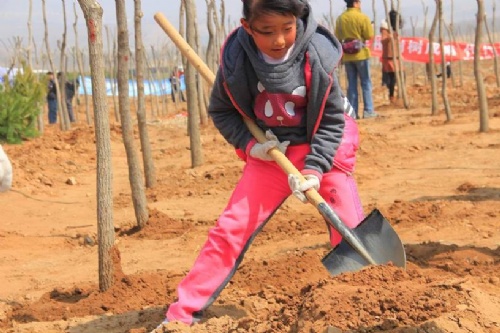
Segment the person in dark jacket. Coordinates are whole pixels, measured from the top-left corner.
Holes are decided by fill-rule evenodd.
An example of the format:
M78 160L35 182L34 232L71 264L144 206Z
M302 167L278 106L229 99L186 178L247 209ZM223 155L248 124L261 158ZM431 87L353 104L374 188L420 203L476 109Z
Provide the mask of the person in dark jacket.
M160 333L162 325L172 321L177 321L190 325L200 320L204 310L211 305L234 274L253 240L291 193L303 202L307 202L304 192L314 187L350 228L355 227L365 218L353 175L358 144L358 130L352 107L342 93L335 71L342 55L340 42L325 28L317 24L313 17L310 6L305 0L244 0L241 26L228 36L222 49L221 62L211 94L208 111L216 127L246 163L241 177L227 205L214 228L209 231L208 238L191 270L178 286L178 300L169 306L165 320L156 331ZM282 151L307 180L301 183L297 176L285 174L267 152L274 147ZM244 123L244 118L251 118L266 134L268 142L258 143ZM328 226L330 243L333 247L340 243L341 237L336 230Z
M64 82L65 92L65 101L68 114L70 122L75 122L75 118L73 110L73 100L77 88L74 82L69 81L65 81L67 82ZM58 72L57 76L59 81L60 86L62 86L62 72Z
M48 106L48 116L49 124L56 124L57 122L57 90L56 85L54 80L54 76L53 72L47 72L47 97L46 95Z

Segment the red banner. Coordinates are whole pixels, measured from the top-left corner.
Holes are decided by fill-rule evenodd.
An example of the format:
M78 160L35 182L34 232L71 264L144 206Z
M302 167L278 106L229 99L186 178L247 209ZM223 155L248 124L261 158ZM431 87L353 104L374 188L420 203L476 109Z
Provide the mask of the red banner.
M400 37L400 46L402 57L405 61L412 62L425 63L429 63L429 57L430 45L428 39L420 37ZM452 43L448 42L444 44L444 49L445 61L448 62L463 60L467 61L474 59L474 43ZM482 44L480 48L480 53L481 59L494 59L494 50L496 50L497 57L500 56L500 43L493 44ZM381 57L382 53L382 45L380 40L380 36L376 36L373 41L371 41L367 44L371 51L373 57ZM433 43L434 61L436 63L441 63L441 49L439 43Z

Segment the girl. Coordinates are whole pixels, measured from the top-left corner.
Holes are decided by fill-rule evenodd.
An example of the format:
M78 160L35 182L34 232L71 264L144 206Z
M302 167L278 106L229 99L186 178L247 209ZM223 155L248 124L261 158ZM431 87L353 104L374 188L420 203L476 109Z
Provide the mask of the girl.
M178 286L178 300L169 307L164 324L170 321L179 321L190 325L200 320L203 312L215 300L234 274L254 238L280 206L292 192L303 201L307 201L303 192L314 186L350 228L357 226L364 216L352 174L355 162L355 153L358 147L358 130L355 122L345 109L354 114L347 100L343 96L334 72L342 54L340 43L328 30L318 25L313 18L309 4L303 0L244 0L241 26L229 35L222 50L221 61L211 95L209 113L215 125L226 140L235 147L239 156L246 161L242 176L215 227L209 231L207 240L191 270ZM280 148L308 180L301 184L294 176L287 176L267 153L273 147ZM269 141L263 144L257 143L243 122L244 117L250 117L264 130ZM340 242L341 236L330 227L330 242L333 247Z

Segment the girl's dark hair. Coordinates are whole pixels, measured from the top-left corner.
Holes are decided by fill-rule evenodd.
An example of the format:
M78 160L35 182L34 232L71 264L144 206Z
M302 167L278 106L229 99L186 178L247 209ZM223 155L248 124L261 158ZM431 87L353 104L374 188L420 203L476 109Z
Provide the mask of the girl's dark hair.
M304 17L308 15L308 11L307 0L289 0L285 1L281 0L242 0L243 4L243 17L246 21L250 22L257 17L264 14L277 14L286 15L291 14L296 17L300 18Z
M401 16L396 10L392 9L389 13L389 17L391 26L393 30L398 30L402 28L403 26L403 20ZM396 28L397 21L399 15L399 29Z

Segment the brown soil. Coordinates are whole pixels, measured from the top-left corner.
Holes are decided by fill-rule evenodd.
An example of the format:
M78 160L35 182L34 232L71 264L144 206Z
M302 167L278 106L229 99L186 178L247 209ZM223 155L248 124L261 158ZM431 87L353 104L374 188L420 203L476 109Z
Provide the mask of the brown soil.
M422 84L409 84L410 110L389 104L376 78L375 99L380 118L360 121L361 141L356 176L366 214L376 207L385 215L404 242L408 260L406 270L389 265L369 267L359 272L330 276L319 261L328 252L326 227L315 208L290 197L255 240L237 273L218 299L207 311L202 322L190 328L174 323L161 328L164 332L398 332L500 333L500 232L500 90L493 85L487 85L490 110L489 133L478 133L479 119L474 82L466 81L466 87L448 88L454 119L447 123L442 108L437 116L430 116L430 90ZM204 166L192 169L186 126L185 109L176 111L171 103L169 115L153 120L148 127L159 184L147 192L150 221L142 231L134 232L135 219L128 180L128 169L119 125L112 125L113 207L116 234L115 283L107 292L99 292L96 208L96 159L93 127L84 125L84 106L78 107L80 120L70 131L62 132L56 127L49 127L43 136L20 145L4 145L15 168L14 191L0 195L0 332L21 333L149 332L162 321L166 308L176 297L176 286L190 267L237 181L243 164L211 125L202 129ZM73 186L65 183L71 176L77 181Z

